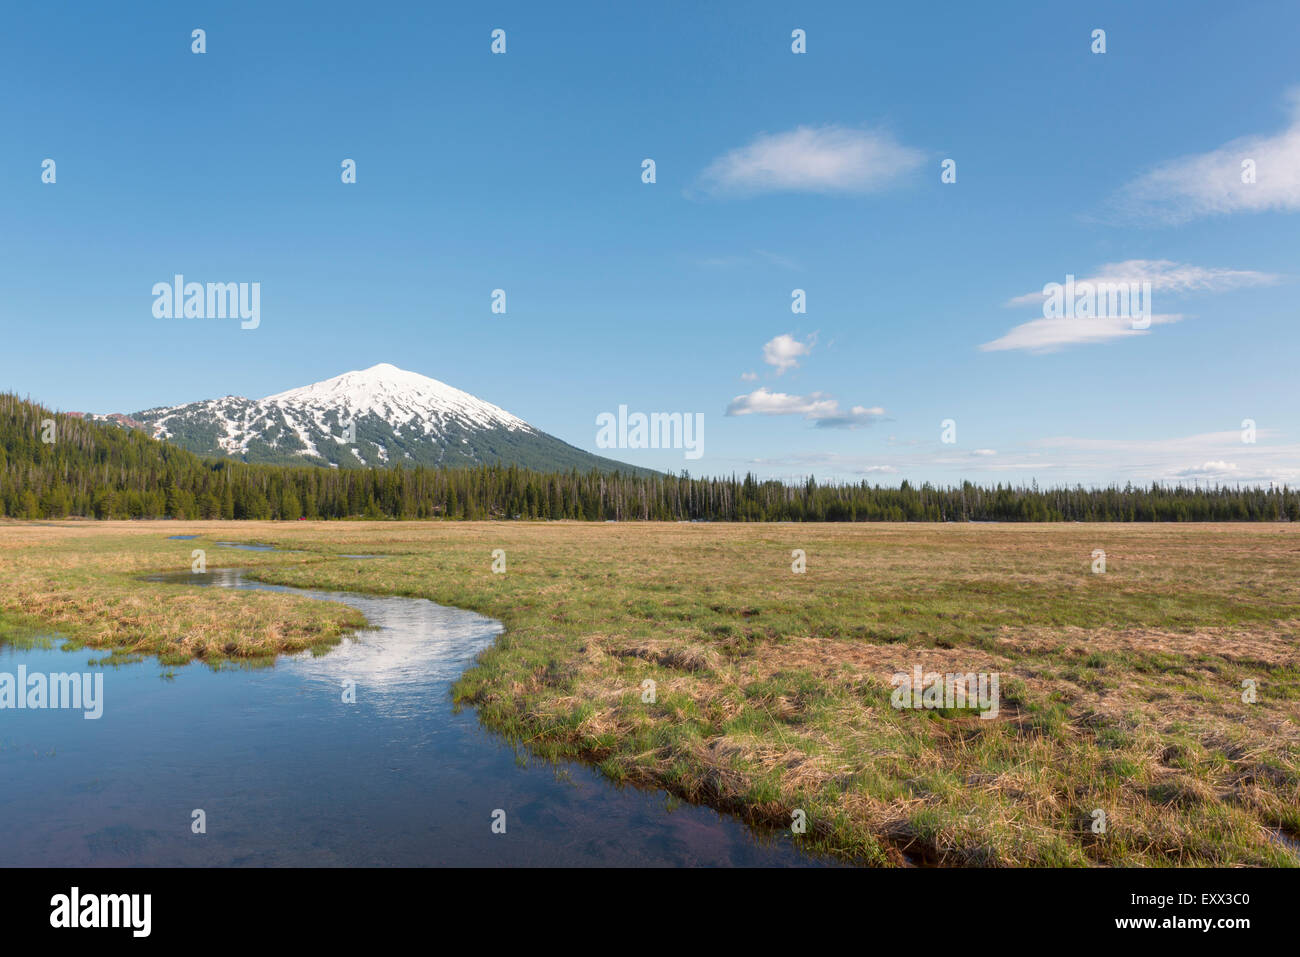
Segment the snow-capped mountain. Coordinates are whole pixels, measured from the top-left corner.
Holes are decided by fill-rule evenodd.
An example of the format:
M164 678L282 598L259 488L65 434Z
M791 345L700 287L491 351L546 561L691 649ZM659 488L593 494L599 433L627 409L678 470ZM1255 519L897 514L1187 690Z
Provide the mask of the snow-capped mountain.
M233 396L135 412L129 418L153 435L204 456L230 456L251 462L340 466L440 465L451 466L502 463L546 470L598 470L645 471L587 453L537 429L503 409L443 382L384 363L255 400Z
M395 424L419 422L426 435L436 433L440 423L458 422L480 429L499 427L511 430L532 430L526 422L500 408L437 380L384 363L363 370L351 372L307 386L279 393L261 400L261 404L295 410L303 407L312 411L319 422L327 411L342 410L351 418L374 414Z

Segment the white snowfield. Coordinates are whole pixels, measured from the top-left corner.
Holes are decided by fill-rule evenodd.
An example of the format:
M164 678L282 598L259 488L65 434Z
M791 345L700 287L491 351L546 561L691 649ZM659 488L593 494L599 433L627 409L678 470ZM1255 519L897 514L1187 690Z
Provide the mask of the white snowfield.
M289 429L295 432L306 447L300 454L319 455L315 438L329 436L339 437L341 426L373 414L388 424L396 434L408 438L423 437L437 441L452 424L473 430L500 429L539 434L531 425L501 408L434 379L385 363L350 372L313 384L253 400L232 396L172 407L149 410L156 438L169 438L168 420L175 414L190 415L197 411L211 417L224 433L217 442L228 455L246 453L249 442L259 437L271 421L282 416ZM387 462L387 449L378 448L379 460Z
M310 385L265 397L258 404L273 404L285 409L345 409L356 415L373 413L395 427L418 421L425 423L424 433L432 433L431 423L454 419L464 424L480 428L502 427L512 430L533 430L526 422L498 407L432 378L382 363L363 370L350 372Z

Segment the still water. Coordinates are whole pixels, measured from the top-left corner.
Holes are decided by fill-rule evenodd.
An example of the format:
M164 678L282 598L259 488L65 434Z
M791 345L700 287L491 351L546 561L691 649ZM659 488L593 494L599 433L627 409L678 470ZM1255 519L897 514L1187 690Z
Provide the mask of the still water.
M454 713L448 688L502 627L484 616L416 599L299 590L247 581L236 570L214 570L205 575L174 574L153 579L172 583L293 592L352 605L375 627L321 655L282 656L273 668L212 670L201 664L166 670L153 659L112 668L86 665L96 652L0 645L0 674L104 671L103 717L88 721L76 710L0 710L0 866L259 866L804 865L820 863L797 850L789 834L759 836L735 820L704 808L675 803L663 793L617 788L581 764L520 763L506 742L481 727L472 709ZM192 834L192 811L206 812L207 834ZM342 701L344 681L356 682L355 704ZM504 810L506 833L492 833L493 814Z

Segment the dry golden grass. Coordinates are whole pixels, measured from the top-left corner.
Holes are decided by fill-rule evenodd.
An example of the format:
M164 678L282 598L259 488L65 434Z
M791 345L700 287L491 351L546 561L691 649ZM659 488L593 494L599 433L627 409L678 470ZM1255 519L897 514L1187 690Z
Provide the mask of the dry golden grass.
M155 655L165 664L183 664L197 658L216 666L232 660L265 662L282 653L325 648L365 623L361 615L346 606L263 592L250 593L142 582L139 578L151 572L185 572L191 569L191 549L204 543L167 540L175 531L171 523L0 523L0 615L9 626L54 630L67 637L69 647L105 648L119 656ZM248 565L267 560L260 555L213 548L207 544L208 568Z

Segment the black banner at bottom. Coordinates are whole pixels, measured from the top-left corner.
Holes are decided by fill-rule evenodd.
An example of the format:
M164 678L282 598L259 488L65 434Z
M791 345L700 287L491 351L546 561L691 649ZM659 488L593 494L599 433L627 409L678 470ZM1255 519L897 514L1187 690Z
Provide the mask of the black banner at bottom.
M1199 936L1229 945L1262 929L1279 935L1287 925L1300 883L1294 870L763 870L303 869L211 870L139 869L15 869L0 872L0 921L7 943L34 938L75 938L78 943L294 942L333 945L381 941L396 933L416 934L445 927L486 934L496 947L503 936L561 932L567 924L584 934L647 935L665 945L688 928L694 947L715 928L720 939L748 930L764 934L809 933L811 922L827 930L855 925L878 939L940 933L1066 931L1072 941L1126 936L1148 941Z

